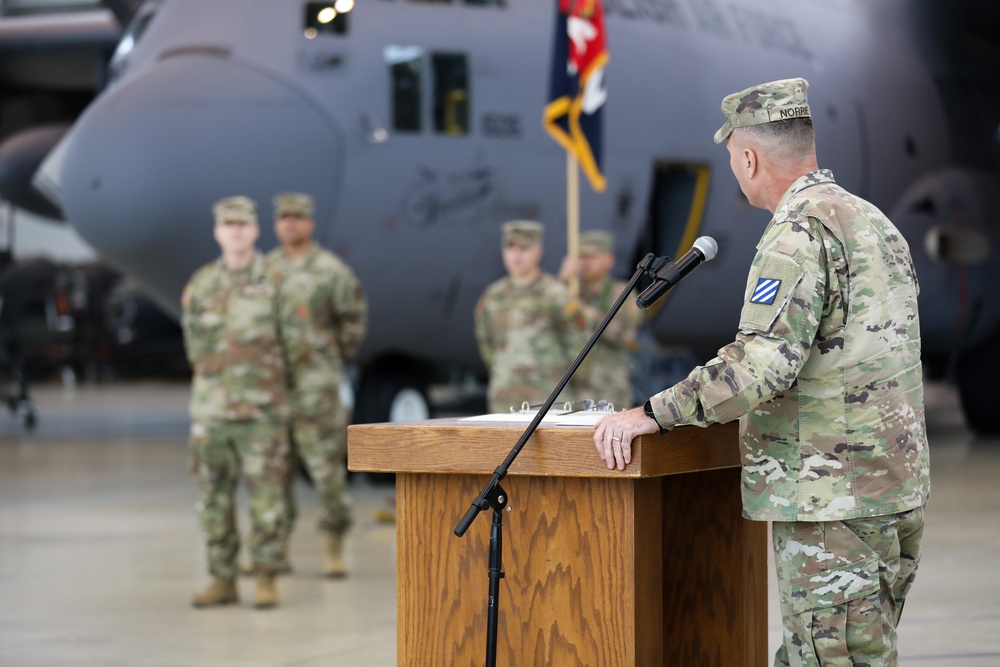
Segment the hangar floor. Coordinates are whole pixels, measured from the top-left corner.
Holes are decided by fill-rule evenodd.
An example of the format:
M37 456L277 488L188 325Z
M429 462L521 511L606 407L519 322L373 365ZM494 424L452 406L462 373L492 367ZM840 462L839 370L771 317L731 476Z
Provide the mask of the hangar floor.
M40 420L37 431L26 434L15 420L0 412L0 666L8 667L309 667L315 665L386 667L395 664L395 527L376 516L392 502L392 488L368 484L361 475L352 484L358 524L347 546L351 577L333 582L320 577L320 539L313 527L316 515L315 494L300 485L300 518L291 549L295 573L278 581L283 604L274 611L255 611L248 605L253 586L243 582L243 605L213 610L193 610L188 603L191 593L205 582L203 552L194 514L195 486L186 472L187 385L144 383L76 388L40 387L34 393ZM901 665L916 667L986 667L1000 664L1000 484L1000 441L978 441L964 428L954 394L945 385L928 386L928 423L931 436L934 496L928 509L924 559L900 629ZM773 648L780 639L780 619L774 603L772 586L768 637Z

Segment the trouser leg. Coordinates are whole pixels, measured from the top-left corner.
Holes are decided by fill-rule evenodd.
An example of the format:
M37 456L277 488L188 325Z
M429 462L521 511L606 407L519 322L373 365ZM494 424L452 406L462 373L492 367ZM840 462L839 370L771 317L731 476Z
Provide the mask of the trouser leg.
M289 449L286 424L253 424L245 426L245 435L240 445L241 460L249 494L251 525L249 548L255 571L259 574L273 574L279 571L284 559L284 552L289 529L288 481Z
M200 498L197 508L198 519L206 539L208 568L212 576L221 579L232 579L236 576L239 535L237 528L235 502L240 469L239 461L234 442L224 426L210 426L196 423L192 425L190 444L192 457L191 469L199 484Z
M298 455L305 464L313 480L320 502L320 516L318 524L321 531L341 535L347 531L352 522L352 513L347 491L346 444L347 410L338 407L330 416L296 419L293 423L293 437Z
M912 584L919 557L919 545L923 523L923 509L893 515L836 522L775 522L772 527L777 575L784 627L783 645L775 655L775 666L836 667L880 667L897 664L896 626L905 596Z

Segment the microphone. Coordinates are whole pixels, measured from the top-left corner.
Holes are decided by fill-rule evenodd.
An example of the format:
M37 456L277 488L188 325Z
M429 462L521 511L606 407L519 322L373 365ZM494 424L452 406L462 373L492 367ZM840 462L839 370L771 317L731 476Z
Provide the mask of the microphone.
M697 238L690 250L675 262L669 262L656 272L656 281L644 290L636 299L636 303L640 309L647 309L703 262L713 259L717 255L718 246L715 240L707 236Z

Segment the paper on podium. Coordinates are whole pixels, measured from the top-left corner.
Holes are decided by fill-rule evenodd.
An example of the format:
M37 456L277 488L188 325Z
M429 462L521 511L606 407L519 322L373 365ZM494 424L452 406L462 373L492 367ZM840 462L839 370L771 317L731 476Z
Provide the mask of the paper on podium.
M581 411L565 414L548 412L540 423L546 425L581 426L594 426L598 420L611 413L604 411ZM461 418L460 421L483 422L506 422L514 424L527 424L536 417L537 411L505 413L488 414Z

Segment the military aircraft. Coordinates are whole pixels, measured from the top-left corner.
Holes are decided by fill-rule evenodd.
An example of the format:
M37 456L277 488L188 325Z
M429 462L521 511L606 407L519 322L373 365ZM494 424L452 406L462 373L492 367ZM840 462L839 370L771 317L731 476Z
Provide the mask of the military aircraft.
M371 301L370 334L362 352L358 420L388 420L400 404L422 404L427 380L443 368L484 372L472 334L472 308L487 284L501 275L499 222L528 216L546 222L546 267L554 271L565 252L565 153L542 129L552 50L554 3L529 0L337 0L333 2L245 0L151 0L138 10L111 60L108 83L40 171L56 189L65 216L100 253L134 276L176 314L180 290L194 269L218 254L210 233L212 201L243 193L258 201L266 222L272 195L288 189L316 195L319 238L355 268ZM730 0L605 0L610 58L605 75L604 194L582 189L582 226L615 232L618 273L628 276L644 254L678 255L701 233L718 240L719 256L687 279L654 314L649 327L658 343L688 346L705 359L733 337L749 263L768 215L749 206L730 172L727 152L710 140L721 121L721 97L757 82L799 76L808 78L821 166L832 169L841 185L883 207L909 241L920 278L924 352L929 372L954 372L970 424L979 431L998 431L992 413L1000 364L999 228L991 205L1000 189L1000 83L1000 11L990 2ZM262 246L276 243L265 223Z

